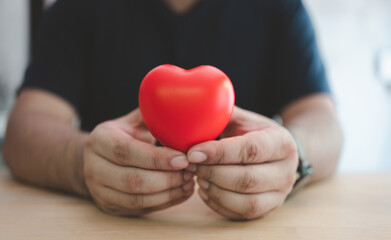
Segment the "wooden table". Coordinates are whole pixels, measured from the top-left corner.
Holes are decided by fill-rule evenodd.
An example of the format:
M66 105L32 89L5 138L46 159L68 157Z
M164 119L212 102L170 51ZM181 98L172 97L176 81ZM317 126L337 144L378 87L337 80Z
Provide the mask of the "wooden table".
M341 239L345 240L362 239L391 239L391 173L373 174L340 174L330 180L317 184L308 187L289 200L281 207L262 219L246 222L234 222L226 220L213 212L195 194L191 199L180 205L148 215L143 218L128 218L112 216L101 212L90 201L71 196L21 184L13 180L4 168L0 173L0 239L133 239L269 239L289 240L300 239Z

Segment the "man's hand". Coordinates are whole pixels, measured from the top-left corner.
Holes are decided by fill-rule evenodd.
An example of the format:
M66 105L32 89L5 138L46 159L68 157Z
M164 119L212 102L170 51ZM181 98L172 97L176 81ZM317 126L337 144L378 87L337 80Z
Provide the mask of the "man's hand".
M230 219L239 220L254 219L262 216L281 205L291 191L295 181L298 162L298 156L295 142L288 130L271 120L258 114L235 107L232 117L220 140L201 143L192 147L187 154L190 163L196 163L196 168L192 165L187 169L193 168L198 178L198 184L200 185L199 194L206 204L218 213Z
M140 111L137 109L121 118L103 123L97 126L89 136L84 152L84 173L86 184L92 197L101 209L112 214L121 215L137 216L169 207L182 202L191 196L194 190L193 173L182 170L188 166L186 156L181 152L164 147L158 147L152 144L156 141L144 125Z

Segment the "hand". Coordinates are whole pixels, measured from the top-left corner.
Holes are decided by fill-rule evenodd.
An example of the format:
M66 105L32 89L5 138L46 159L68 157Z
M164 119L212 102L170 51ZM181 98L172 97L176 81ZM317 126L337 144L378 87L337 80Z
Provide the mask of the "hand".
M194 163L187 168L194 170L200 186L198 193L207 205L221 215L234 220L245 220L261 217L282 204L292 189L296 178L296 171L298 164L298 156L295 143L289 131L272 120L258 114L235 107L230 123L224 131L220 140L201 143L192 147L187 154L189 162Z
M136 109L129 114L121 118L100 124L93 130L88 139L84 152L84 171L85 181L91 195L98 207L106 212L119 215L137 216L169 207L182 202L189 198L193 192L194 186L193 173L182 170L188 166L186 156L181 152L164 147L158 147L152 144L156 141L144 125L140 111Z

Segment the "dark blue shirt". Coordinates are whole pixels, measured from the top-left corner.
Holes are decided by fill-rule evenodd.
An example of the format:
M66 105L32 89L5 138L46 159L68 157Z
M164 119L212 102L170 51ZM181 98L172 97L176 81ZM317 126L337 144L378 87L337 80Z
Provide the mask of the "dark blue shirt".
M46 14L36 42L35 53L28 68L22 87L36 87L55 93L69 102L77 109L84 130L92 130L98 123L124 115L138 106L138 91L140 83L147 72L158 65L168 63L188 69L201 65L213 65L225 72L233 83L236 94L236 105L270 117L279 113L284 106L299 98L313 93L329 91L323 64L318 51L312 25L301 0L201 0L189 11L182 15L175 14L162 0L59 0Z

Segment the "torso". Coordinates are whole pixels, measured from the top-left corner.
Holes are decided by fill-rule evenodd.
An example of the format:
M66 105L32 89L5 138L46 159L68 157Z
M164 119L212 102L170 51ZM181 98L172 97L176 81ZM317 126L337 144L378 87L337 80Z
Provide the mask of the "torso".
M268 6L268 1L259 1L265 4L259 4L252 1L219 0L213 1L201 1L183 15L176 14L164 3L160 0L148 1L124 1L114 6L111 1L103 2L109 6L101 6L98 14L99 18L95 22L92 51L99 54L92 57L91 74L90 83L92 87L84 100L83 106L82 127L87 130L91 130L97 123L123 115L130 111L138 106L138 88L143 78L148 71L161 64L170 63L187 69L202 65L212 65L224 71L230 78L234 85L236 96L236 105L267 115L273 114L270 104L270 81L273 77L274 60L272 54L274 46L273 41L272 15ZM255 30L249 26L258 26Z

